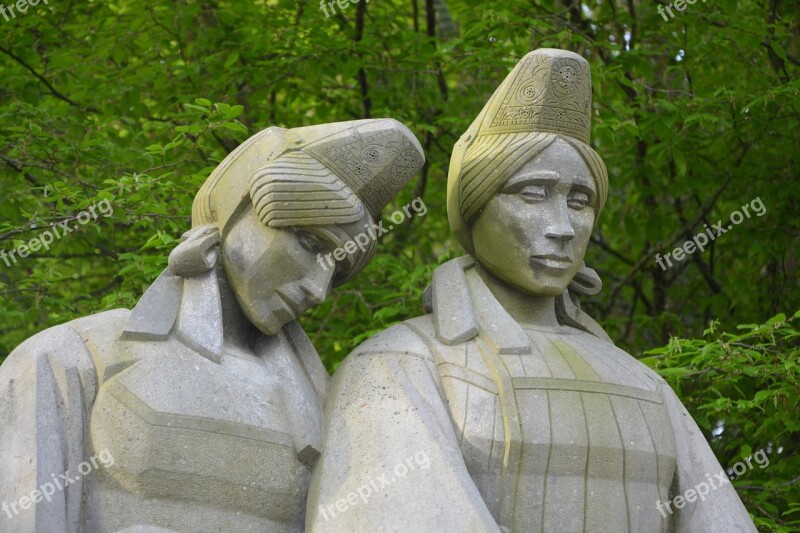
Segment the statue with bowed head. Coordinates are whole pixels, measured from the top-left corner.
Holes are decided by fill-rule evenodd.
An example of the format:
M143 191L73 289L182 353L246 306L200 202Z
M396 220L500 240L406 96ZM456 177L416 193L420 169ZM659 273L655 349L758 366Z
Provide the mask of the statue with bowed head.
M375 253L373 240L332 267L315 259L363 233L389 201L421 167L424 155L414 135L398 121L383 119L328 124L294 129L269 128L247 140L221 163L200 189L192 208L193 226L170 255L169 264L132 311L117 310L86 317L46 330L20 345L0 367L0 500L12 503L0 521L0 531L39 532L180 531L303 531L306 496L313 466L321 450L322 409L329 378L314 349L295 319L305 310L324 301L331 289L360 272ZM23 504L35 490L47 494L32 506ZM86 473L85 464L97 466Z
M591 86L589 64L581 56L563 50L541 49L527 54L513 69L454 148L449 175L447 206L450 226L468 254L438 267L426 298L427 315L409 320L371 338L351 353L335 374L325 407L326 428L307 506L310 531L604 532L659 532L756 531L732 485L713 480L722 470L702 434L670 387L654 372L615 346L599 325L579 308L577 296L597 294L601 287L599 276L582 262L591 234L608 195L608 175L602 159L590 146ZM428 468L409 468L423 455Z

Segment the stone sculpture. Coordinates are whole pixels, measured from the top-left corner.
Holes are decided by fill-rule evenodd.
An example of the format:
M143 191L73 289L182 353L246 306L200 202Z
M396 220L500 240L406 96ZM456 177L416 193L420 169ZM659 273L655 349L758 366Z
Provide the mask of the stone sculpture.
M354 350L336 372L326 401L323 452L316 466L309 495L307 524L310 531L607 532L661 532L756 531L748 514L694 421L663 378L614 345L599 325L578 308L577 297L600 291L600 277L582 262L591 232L609 193L605 163L589 145L591 102L590 70L586 59L565 50L541 49L527 54L513 69L454 148L448 182L448 217L453 231L469 254L438 267L426 298L427 315L409 320L373 337ZM428 468L413 468L420 456L425 456ZM684 505L668 505L681 494ZM709 489L699 497L700 484Z
M192 206L192 228L170 255L168 268L152 284L133 311L116 310L86 317L47 330L22 343L0 367L0 500L10 503L8 516L0 516L0 530L17 532L200 531L302 531L310 471L320 451L322 409L329 377L308 338L294 319L306 309L323 301L331 289L364 269L376 249L373 240L331 269L315 258L360 234L423 164L421 145L404 125L391 119L346 122L291 129L269 128L251 137L225 159L202 186Z

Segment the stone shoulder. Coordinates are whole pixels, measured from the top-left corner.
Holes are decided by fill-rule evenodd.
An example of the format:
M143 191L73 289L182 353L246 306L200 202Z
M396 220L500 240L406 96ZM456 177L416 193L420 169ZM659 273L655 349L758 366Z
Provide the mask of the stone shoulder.
M378 333L365 341L352 351L348 358L364 356L370 354L387 354L415 356L427 360L433 361L433 355L429 346L430 339L435 337L433 322L431 315L425 315L407 320Z
M124 309L116 309L78 318L71 321L48 328L30 337L18 345L11 353L8 358L19 356L16 354L37 354L49 352L55 354L59 352L58 348L62 346L64 342L68 342L74 339L75 335L80 335L84 330L103 329L107 331L111 325L118 322L123 324L131 311Z
M38 359L45 358L52 364L56 364L65 369L78 369L85 387L93 388L96 384L95 376L99 366L103 367L119 359L121 350L116 341L131 311L124 309L117 309L79 318L66 323L51 327L30 337L13 350L2 366L4 375L15 375L21 372L27 372L29 368L36 368Z
M654 383L654 387L663 386L669 386L666 382L658 373L629 353L615 345L603 339L593 338L600 345L607 345L609 350L614 352L615 357L627 364L633 365L639 372Z

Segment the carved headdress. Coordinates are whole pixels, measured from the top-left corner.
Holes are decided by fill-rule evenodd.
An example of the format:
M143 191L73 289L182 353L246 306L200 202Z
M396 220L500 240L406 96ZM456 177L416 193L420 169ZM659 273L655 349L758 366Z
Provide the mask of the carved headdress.
M192 229L183 235L181 242L170 254L169 266L149 288L129 317L121 339L147 341L164 340L173 335L181 342L219 364L223 346L220 288L216 268L220 252L219 244L239 215L252 205L262 223L271 227L346 224L376 217L419 169L424 161L422 147L409 129L394 119L371 119L288 129L271 127L252 136L225 158L204 183L195 198L192 210ZM375 240L371 239L365 252L357 255L339 282L352 277L368 263L375 249ZM299 327L287 325L300 338L308 342Z
M262 223L271 227L346 224L363 220L366 212L374 219L420 168L424 161L423 151L416 138L406 126L393 119L368 119L287 129L272 126L251 137L225 158L201 187L194 201L192 211L193 227L216 223L223 239L233 219L252 203ZM376 247L375 240L369 240L367 252L347 257L355 262L346 269L345 281L359 272L371 259Z
M450 227L468 253L474 251L469 225L485 205L513 174L557 139L561 139L575 149L590 170L597 192L596 220L602 210L608 191L608 177L606 167L599 155L590 146L591 80L589 63L582 57L567 50L543 48L531 52L522 58L491 97L478 116L454 147L448 177L447 208ZM596 272L583 264L565 292L556 299L556 311L560 322L585 330L601 338L609 339L600 326L579 309L576 294L597 294L603 285Z
M303 225L358 221L364 207L375 218L421 167L424 161L423 151L414 135L401 123L393 119L370 119L287 129L271 127L253 136L234 151L220 164L202 186L193 204L193 226L216 222L224 235L226 223L248 194L256 207L262 222L270 226ZM282 192L296 191L299 183L307 194L306 205L271 205ZM284 212L291 221L275 214L275 210ZM350 198L361 200L354 204Z
M608 183L607 173L603 160L589 147L591 103L591 81L589 64L584 58L570 51L544 48L528 53L515 67L491 97L478 116L454 147L448 178L448 215L451 227L462 245L471 252L473 247L467 226L485 204L518 169L559 138L571 145L582 157L591 171L598 194L597 217L607 197Z

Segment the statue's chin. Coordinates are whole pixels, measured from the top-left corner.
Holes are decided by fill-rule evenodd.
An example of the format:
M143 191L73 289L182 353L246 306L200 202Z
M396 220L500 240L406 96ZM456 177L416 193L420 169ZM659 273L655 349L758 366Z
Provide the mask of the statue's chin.
M293 312L276 300L277 296L274 296L263 309L245 309L245 314L249 320L258 330L267 335L274 335L278 333L282 327L296 318Z
M511 287L525 294L536 297L556 297L562 294L568 287L572 279L538 279L534 281L530 279L520 280L515 280L496 276Z
M522 287L516 286L515 288L526 294L527 294L533 297L556 297L562 294L566 289L566 287L558 286L544 286L538 285L534 287Z
M546 297L556 297L561 295L566 289L560 287L546 288L538 287L534 290L525 291L529 294L533 296Z
M263 322L259 323L253 322L257 329L263 333L270 336L275 335L288 321L284 323L267 322Z

